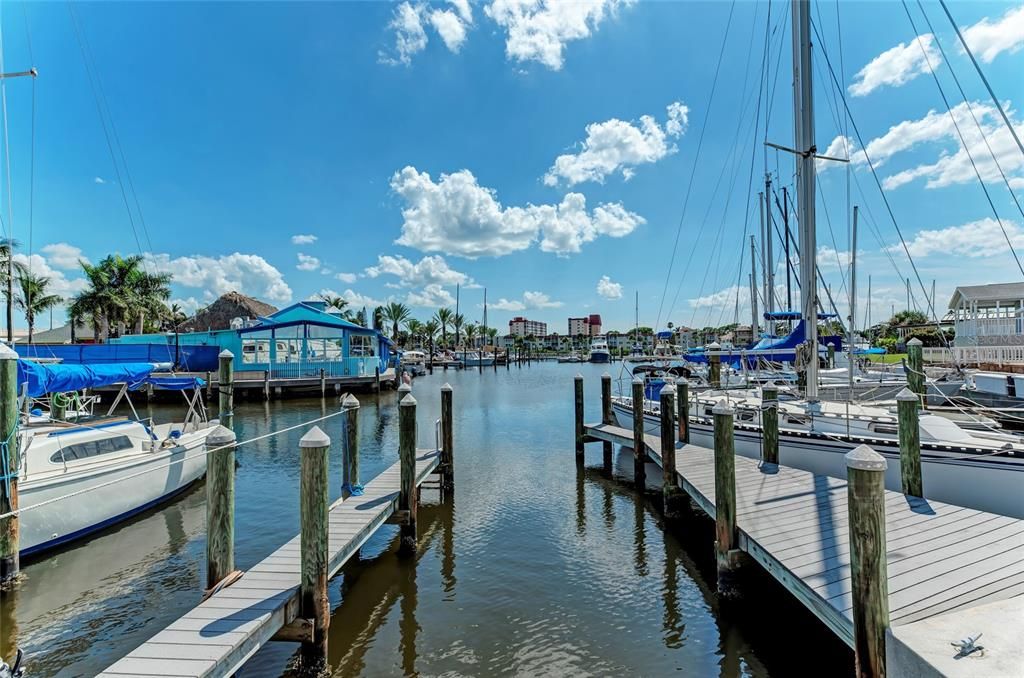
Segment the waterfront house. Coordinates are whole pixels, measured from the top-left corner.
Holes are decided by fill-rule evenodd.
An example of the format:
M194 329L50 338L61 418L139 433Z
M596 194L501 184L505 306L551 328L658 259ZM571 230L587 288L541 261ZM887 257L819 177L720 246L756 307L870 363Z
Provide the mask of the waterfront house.
M954 346L1024 346L1024 283L1018 282L957 287L949 303L949 308L954 317L955 335Z
M237 372L264 372L272 379L306 379L320 376L322 369L325 377L373 377L378 368L383 373L389 366L393 344L378 331L360 326L341 317L340 313L328 310L323 302L311 300L294 304L264 317L252 318L234 318L227 329L143 335L131 335L114 339L111 343L134 344L163 342L176 345L211 345L234 353Z

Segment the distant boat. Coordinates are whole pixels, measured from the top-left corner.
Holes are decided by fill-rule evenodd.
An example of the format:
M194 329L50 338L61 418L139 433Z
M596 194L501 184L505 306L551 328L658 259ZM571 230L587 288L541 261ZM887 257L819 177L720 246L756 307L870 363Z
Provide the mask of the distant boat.
M577 354L574 353L567 356L558 357L557 361L560 363L578 363L583 362L582 358Z
M462 363L464 367L487 367L494 366L496 357L492 354L484 352L474 352L463 353Z
M611 354L606 339L602 336L594 337L589 354L589 362L594 363L609 363L611 360Z
M21 517L20 556L30 556L52 549L129 518L182 492L206 473L206 439L213 429L200 400L203 380L192 377L151 377L155 365L146 363L91 365L46 365L22 360L19 365L20 381L27 381L29 397L34 398L92 387L124 384L106 416L90 418L77 414L74 422L56 419L37 410L20 429L21 460L19 490ZM189 410L183 422L153 425L141 420L113 416L113 410L130 389L145 385L194 393L186 396ZM55 500L36 509L32 506Z

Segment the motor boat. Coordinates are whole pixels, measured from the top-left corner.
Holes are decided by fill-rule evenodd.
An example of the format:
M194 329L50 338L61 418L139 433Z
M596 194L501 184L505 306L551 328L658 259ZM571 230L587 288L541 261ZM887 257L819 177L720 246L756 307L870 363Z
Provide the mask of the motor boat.
M19 464L20 556L25 557L40 554L132 517L179 494L206 473L206 439L218 422L208 421L200 392L205 382L197 377L153 376L158 365L143 363L88 365L45 365L23 360L19 362L19 384L26 389L30 413L19 426ZM58 416L59 410L41 411L32 400L70 391L122 384L107 413L101 416L83 416L79 412L73 420ZM156 424L138 417L128 392L145 386L183 392L188 412L180 423ZM134 416L115 416L114 411L125 400Z
M611 360L611 354L605 337L601 336L597 336L592 341L588 360L592 363L609 363Z
M461 361L464 367L490 367L495 365L495 357L493 354L480 351L473 351L462 354Z

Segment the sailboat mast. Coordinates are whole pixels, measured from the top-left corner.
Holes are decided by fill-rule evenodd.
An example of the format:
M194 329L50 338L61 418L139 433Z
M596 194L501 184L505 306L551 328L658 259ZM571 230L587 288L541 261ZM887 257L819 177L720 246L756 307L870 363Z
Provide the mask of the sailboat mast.
M805 379L805 395L808 400L816 400L818 395L817 286L816 263L815 170L814 165L816 150L814 135L813 87L810 34L810 0L792 0L795 135L797 154L796 173L800 251L801 305L806 334L805 346L808 350Z
M850 292L850 315L848 329L848 346L849 396L852 400L854 377L854 350L856 315L856 262L857 242L858 206L854 205L853 210L851 240Z
M759 319L758 314L757 291L756 283L757 277L756 271L755 244L753 235L751 235L751 263L750 286L751 301L752 323L752 336L755 343L758 341L760 335L758 329Z
M771 193L771 174L765 173L765 232L766 237L764 242L765 256L767 263L765 270L766 286L766 293L764 299L766 312L771 313L775 311L774 302L775 291L774 274L773 237L772 223L773 219L770 199Z

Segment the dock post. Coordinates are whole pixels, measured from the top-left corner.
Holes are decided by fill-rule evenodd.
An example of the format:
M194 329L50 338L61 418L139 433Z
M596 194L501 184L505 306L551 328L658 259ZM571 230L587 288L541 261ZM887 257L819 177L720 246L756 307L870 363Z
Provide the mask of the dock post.
M918 408L920 404L918 396L909 389L905 388L896 396L898 417L898 433L900 449L900 466L902 494L923 497L922 468L921 464L919 416Z
M855 675L859 678L879 678L885 676L885 637L889 622L886 555L884 479L887 462L882 456L866 445L861 445L845 455L847 468L850 544L852 616L854 629Z
M584 390L583 377L581 374L577 374L574 379L575 430L575 455L577 464L581 466L584 462L584 452L585 448L584 439Z
M834 342L830 341L827 345L827 349L828 363L829 368L835 368L835 361L836 347Z
M234 386L233 382L234 376L233 355L229 350L225 349L218 354L218 418L221 425L229 429L233 429L233 396Z
M321 397L324 398L326 397L326 375L325 368L320 368L320 379Z
M441 388L441 483L443 492L451 492L454 487L454 457L453 410L453 389L450 384L446 383Z
M15 511L19 508L18 495L19 449L18 429L19 421L17 381L18 354L8 346L0 344L0 514ZM15 515L0 520L0 590L13 583L20 571L19 550L19 517Z
M381 385L380 368L378 364L375 368L375 391L379 393L381 389Z
M210 401L212 390L212 372L207 370L206 375L206 382L205 397L206 403Z
M300 439L300 551L301 557L300 574L300 609L299 616L313 622L312 640L301 643L301 656L303 667L309 669L320 668L326 665L330 612L328 596L328 466L330 439L317 425Z
M717 389L721 388L721 356L719 352L721 347L716 341L707 346L709 366L709 382L712 389Z
M209 449L206 479L207 506L206 587L210 590L234 570L234 516L235 494L235 451L236 433L221 424L208 435L206 442Z
M263 387L264 395L265 400L270 401L270 370L264 370L264 383Z
M713 409L714 431L716 541L717 588L720 594L730 598L736 594L733 575L738 565L736 515L735 480L734 410L723 398Z
M921 340L915 337L906 342L907 358L907 381L909 389L914 393L918 395L920 402L919 406L925 406L926 385L923 362L923 344Z
M342 484L341 494L343 499L353 496L362 496L363 488L360 482L359 461L359 418L360 402L353 394L348 393L342 401L342 407L345 411L344 422Z
M613 424L612 394L611 375L605 371L601 378L602 424L609 425ZM613 447L612 443L608 441L604 441L602 446L603 448L603 468L604 472L610 475L613 469Z
M414 555L417 547L417 535L416 514L417 510L416 463L416 416L417 402L410 392L401 399L399 410L399 440L400 472L401 476L398 509L400 516L400 553L404 555Z
M762 418L763 450L763 461L777 465L779 461L778 400L778 387L773 384L767 384L762 387Z
M675 404L676 392L675 388L670 382L661 389L660 396L661 446L663 484L663 510L666 519L675 519L681 515L682 491L679 486L676 474L676 443L677 431L675 421L676 408Z
M678 413L677 412L678 438L679 442L689 445L689 386L688 381L684 378L678 378L676 381L676 397Z
M633 442L634 452L634 479L637 490L642 493L646 490L646 476L645 463L647 458L644 434L644 381L636 376L632 383Z

